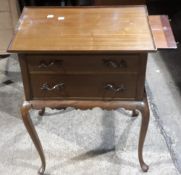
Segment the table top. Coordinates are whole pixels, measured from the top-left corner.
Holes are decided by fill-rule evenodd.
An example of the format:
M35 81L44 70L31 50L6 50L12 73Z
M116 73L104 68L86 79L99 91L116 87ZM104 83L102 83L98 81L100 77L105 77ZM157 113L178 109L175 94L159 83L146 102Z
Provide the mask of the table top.
M10 52L47 52L88 51L117 51L121 52L130 51L151 51L155 50L154 42L148 21L148 15L146 6L119 6L115 7L41 7L34 7L24 8L17 27L16 32L12 40L8 50Z

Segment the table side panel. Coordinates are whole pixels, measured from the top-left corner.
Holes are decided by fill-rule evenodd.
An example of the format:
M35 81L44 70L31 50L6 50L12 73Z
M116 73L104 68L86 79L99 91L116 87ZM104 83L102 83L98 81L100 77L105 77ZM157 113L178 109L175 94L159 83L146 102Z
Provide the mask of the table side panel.
M30 80L30 76L28 67L26 59L26 56L23 54L18 54L19 62L21 70L21 74L23 83L25 98L25 100L32 100L32 95L31 90L30 86L31 88Z
M137 100L142 100L144 95L145 82L146 68L147 64L147 60L148 54L146 53L144 54L140 54L140 60L139 64L140 62L139 69L137 79L137 88L136 86L137 90L136 90L137 92L137 96L136 94Z

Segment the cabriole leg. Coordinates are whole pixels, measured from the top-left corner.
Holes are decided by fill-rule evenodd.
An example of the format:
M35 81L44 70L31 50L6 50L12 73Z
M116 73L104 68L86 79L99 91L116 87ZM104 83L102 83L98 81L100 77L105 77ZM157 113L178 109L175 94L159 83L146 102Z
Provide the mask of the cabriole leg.
M36 131L34 127L31 119L29 113L30 108L31 110L31 103L30 103L26 101L25 101L22 106L21 111L23 121L26 128L36 148L38 152L41 159L41 162L42 164L38 172L38 173L42 175L42 173L43 175L46 167L45 157L43 151L43 149L38 136Z
M38 114L41 116L43 116L45 112L45 107L41 109Z
M132 112L132 117L136 117L140 114L139 113L137 110L133 109Z
M142 115L141 116L142 118L141 123L140 134L139 139L138 150L138 154L140 165L143 171L146 172L148 171L149 167L144 161L143 158L143 147L145 139L146 134L147 132L149 121L150 114L149 113L149 108L148 103L146 98L146 96L142 106L140 107L140 111Z

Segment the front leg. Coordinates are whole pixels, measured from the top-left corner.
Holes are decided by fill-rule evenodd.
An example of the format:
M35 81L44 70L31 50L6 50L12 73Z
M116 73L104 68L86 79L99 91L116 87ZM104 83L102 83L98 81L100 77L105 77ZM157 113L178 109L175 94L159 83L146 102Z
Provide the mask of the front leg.
M38 114L41 116L43 116L45 112L45 107L41 109Z
M147 99L145 96L145 98L142 105L140 105L139 109L142 115L141 114L142 118L140 132L139 140L138 149L138 154L140 165L143 171L146 172L148 171L149 167L144 161L143 158L143 147L147 131L149 122L150 115L149 110L148 101L147 103Z
M133 109L132 112L132 117L137 117L139 114L139 112L135 109Z
M31 103L26 101L24 101L24 102L21 109L22 118L25 126L35 146L38 152L41 159L42 166L41 167L38 172L42 175L43 174L44 174L45 169L46 165L45 158L44 154L43 149L38 136L36 131L34 127L31 119L29 113L30 108L31 110Z

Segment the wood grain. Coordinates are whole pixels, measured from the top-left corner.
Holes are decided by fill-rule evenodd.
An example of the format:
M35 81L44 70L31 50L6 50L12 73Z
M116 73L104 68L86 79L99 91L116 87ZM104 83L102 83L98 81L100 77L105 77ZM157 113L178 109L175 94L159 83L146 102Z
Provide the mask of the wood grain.
M170 49L177 48L177 47L173 33L169 22L168 16L164 15L152 15L150 16L149 17L149 21L153 35L153 36L155 43L156 47L159 49Z
M59 100L68 99L72 99L97 100L95 99L104 100L119 100L128 99L132 100L136 98L136 86L137 74L116 74L112 75L107 73L108 74L96 75L63 75L57 74L53 75L43 74L32 74L30 78L31 84L32 98L35 99L47 99L45 100L52 99L61 99ZM125 90L121 90L116 92L113 89L105 87L109 84L113 85L115 89L120 88L123 86ZM51 90L42 90L42 86L46 83ZM62 83L65 85L61 88L57 88L53 89L52 87Z
M26 54L26 57L29 71L32 73L42 73L42 71L47 74L57 73L62 74L100 74L109 72L110 73L136 72L138 72L140 68L140 54Z
M149 120L149 110L146 95L143 90L144 85L147 57L147 52L155 50L153 39L148 22L146 6L125 6L123 7L105 7L97 8L93 7L73 8L26 8L23 13L20 19L18 28L10 46L9 51L18 53L25 91L25 101L21 109L23 121L40 156L42 164L39 174L43 174L45 170L46 165L42 147L34 127L32 124L28 111L31 109L41 109L43 114L45 107L58 108L64 108L69 106L82 109L92 108L97 106L106 109L115 109L121 107L132 110L138 109L142 114L142 118L138 151L138 155L141 168L145 172L149 169L145 163L142 156L144 141L148 126ZM106 59L106 65L102 62Z
M15 35L8 50L10 52L49 52L78 51L130 51L151 51L155 50L153 41L147 18L147 9L143 6L120 6L118 7L102 7L94 8L96 7L68 8L25 8L22 16L20 19L18 28ZM46 17L50 14L49 18Z

